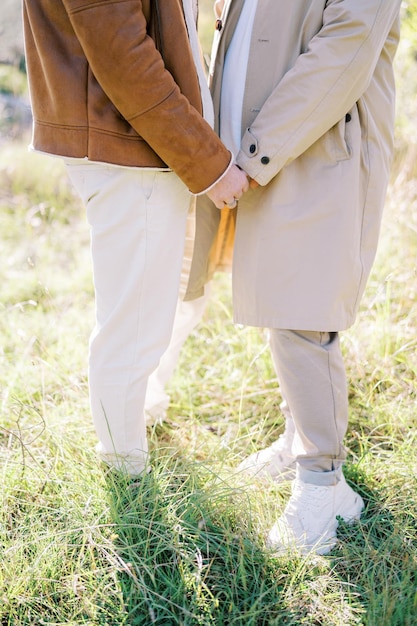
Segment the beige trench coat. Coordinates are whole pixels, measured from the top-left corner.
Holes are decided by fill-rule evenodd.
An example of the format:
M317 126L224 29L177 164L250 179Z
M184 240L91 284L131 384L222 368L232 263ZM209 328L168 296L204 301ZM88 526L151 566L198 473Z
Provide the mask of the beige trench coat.
M235 322L249 325L304 330L341 331L352 324L375 256L393 149L394 108L395 92L392 62L398 42L400 0L259 0L253 30L242 117L242 145L236 161L261 187L250 191L240 200L237 212L218 211L206 198L199 198L195 248L187 299L201 295L206 281L216 269L226 269L230 263L233 238L233 304ZM218 123L219 101L224 56L244 0L230 0L223 13L222 28L215 37L210 74L211 87Z

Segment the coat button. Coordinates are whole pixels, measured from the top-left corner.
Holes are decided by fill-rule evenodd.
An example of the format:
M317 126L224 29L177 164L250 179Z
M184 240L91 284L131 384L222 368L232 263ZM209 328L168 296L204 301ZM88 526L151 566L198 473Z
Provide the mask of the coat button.
M252 154L255 153L256 149L256 145L255 144L251 144L249 148L249 152Z
M261 163L265 165L269 164L270 160L270 158L266 156L263 156L261 159Z
M345 117L345 119L346 123L350 122L352 118L351 114L349 113L347 113Z

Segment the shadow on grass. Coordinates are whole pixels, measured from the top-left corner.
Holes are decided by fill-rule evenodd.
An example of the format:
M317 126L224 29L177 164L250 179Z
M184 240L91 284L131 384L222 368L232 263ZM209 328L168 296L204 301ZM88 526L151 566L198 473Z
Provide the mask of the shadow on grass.
M363 606L365 618L362 623L368 626L415 626L417 622L417 515L414 502L410 499L410 507L404 506L405 495L401 489L393 496L392 489L386 489L381 485L376 485L375 480L368 476L356 466L346 466L345 475L365 500L365 508L360 523L352 526L341 522L338 529L339 546L332 553L332 566L334 574L341 580L349 582L358 602ZM417 488L416 477L409 477Z
M366 507L362 521L352 527L341 522L338 532L340 541L337 548L327 557L274 558L266 552L251 514L250 500L244 489L234 487L201 465L177 458L158 459L154 471L138 481L129 482L110 474L106 477L112 519L116 530L115 549L120 560L119 575L127 624L132 626L150 624L173 625L300 625L362 624L384 626L406 626L415 624L416 572L415 542L411 533L400 527L379 493L366 487L366 478L354 467L347 467L346 475L365 499Z
M159 461L154 471L137 481L129 481L109 473L107 483L111 512L117 536L115 546L122 568L119 578L123 593L127 624L131 626L155 624L166 625L248 625L257 626L277 624L299 625L306 613L304 606L288 609L286 594L287 583L294 574L294 563L272 559L252 536L247 499L243 491L230 486L205 468L182 460L171 460L164 462Z

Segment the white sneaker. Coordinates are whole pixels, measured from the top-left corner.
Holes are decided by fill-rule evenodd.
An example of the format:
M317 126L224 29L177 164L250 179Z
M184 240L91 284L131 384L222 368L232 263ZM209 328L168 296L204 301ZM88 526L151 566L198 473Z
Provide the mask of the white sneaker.
M264 478L269 478L277 482L281 482L287 480L292 480L295 476L295 457L291 452L293 437L293 433L286 431L270 446L251 455L241 462L237 469L240 472L250 475L251 477Z
M336 532L338 525L338 516L348 523L360 518L364 503L360 495L353 491L343 478L336 485L328 486L322 486L306 483L297 477L292 486L292 495L285 509L283 514L269 532L267 540L267 547L281 554L291 549L296 549L304 554L311 552L318 554L326 554L337 544Z

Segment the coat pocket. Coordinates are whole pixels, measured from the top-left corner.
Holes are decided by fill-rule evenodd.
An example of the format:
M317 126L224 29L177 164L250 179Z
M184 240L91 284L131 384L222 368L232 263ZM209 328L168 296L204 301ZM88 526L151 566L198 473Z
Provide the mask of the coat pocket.
M350 111L335 125L327 132L327 138L331 155L336 162L350 159L352 155L351 127L353 122L353 111Z

